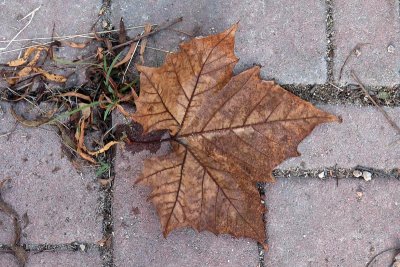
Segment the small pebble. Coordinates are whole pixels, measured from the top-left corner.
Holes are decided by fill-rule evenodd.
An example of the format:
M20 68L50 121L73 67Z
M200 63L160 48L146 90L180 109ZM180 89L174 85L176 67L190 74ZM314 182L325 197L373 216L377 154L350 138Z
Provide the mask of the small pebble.
M354 53L356 56L357 57L361 56L361 50L357 49L356 49L355 48Z
M363 171L362 175L365 181L370 181L372 179L372 175L371 173L367 171Z
M362 172L358 170L354 170L353 172L353 176L357 178L361 177L362 176Z
M325 172L324 171L320 173L319 172L318 176L321 180L322 179L325 177Z
M387 47L387 52L390 53L394 53L395 49L395 48L392 44Z
M84 244L80 244L79 246L82 251L85 251L86 247Z

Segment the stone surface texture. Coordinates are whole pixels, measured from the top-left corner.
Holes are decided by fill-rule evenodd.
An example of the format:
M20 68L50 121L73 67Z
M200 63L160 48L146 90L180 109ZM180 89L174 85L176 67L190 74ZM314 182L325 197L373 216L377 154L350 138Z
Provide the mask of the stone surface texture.
M400 145L393 145L398 138L395 131L378 110L372 107L342 106L337 106L321 105L321 109L342 117L343 123L329 123L320 125L299 145L298 150L303 156L290 159L281 164L278 168L283 169L298 168L309 169L338 166L344 168L353 168L358 165L385 169L400 168ZM394 108L386 108L387 114L398 124L400 124L400 107Z
M116 27L123 16L127 27L147 23L160 23L183 15L183 22L173 27L197 37L219 32L240 20L235 51L240 60L234 72L238 73L256 64L262 65L262 78L288 84L324 84L327 80L326 4L332 1L333 15L333 67L334 81L340 85L355 83L349 74L352 69L367 86L391 86L400 83L400 2L395 0L341 0L327 1L319 0L279 1L247 0L217 1L205 0L193 1L159 0L138 1L112 0L111 4L112 20ZM392 247L399 247L400 207L400 181L373 174L370 182L358 179L279 178L276 183L265 186L267 208L266 227L270 249L265 255L265 266L334 267L362 267L378 253ZM93 168L76 169L61 151L60 138L52 127L27 128L17 124L10 114L9 104L0 101L0 181L10 178L2 190L2 196L18 213L23 221L22 241L31 247L46 243L57 245L78 241L95 245L102 237L101 195ZM174 230L165 240L153 205L146 201L149 188L133 185L146 158L168 152L165 144L157 151L140 150L128 145L118 147L114 162L115 174L113 193L113 249L114 263L116 267L144 266L260 266L257 243L247 239L236 239L226 235L216 236L207 232L198 233L189 229ZM400 168L400 143L396 141L399 137L377 110L372 107L319 105L322 109L343 117L343 123L320 124L298 147L301 157L290 159L280 165L279 169L299 168L313 170L327 167L350 168L360 165L381 169ZM0 63L17 58L20 50L4 54L2 49L30 19L23 17L40 6L28 27L15 39L45 37L57 36L89 32L98 17L103 1L20 0L10 1L0 0ZM59 250L53 252L31 253L27 266L103 266L98 250L88 252ZM191 38L186 34L168 29L149 39L145 55L145 65L156 66L162 64L166 53L155 49L177 51L179 43ZM10 219L0 212L0 244L9 245L14 236ZM389 266L394 257L394 251L380 255L372 266ZM0 251L0 266L18 266L13 256ZM61 47L56 53L58 57L72 59L78 55L77 50ZM385 108L394 121L400 125L400 107ZM27 105L17 104L16 111L30 118L34 114ZM17 40L9 46L8 50L34 44L31 40L22 42ZM82 74L76 69L67 69L70 74L75 71L76 81L68 81L68 85L79 85ZM357 44L362 45L348 59L339 80L339 71L346 58ZM113 124L130 122L114 114ZM141 32L142 28L129 33L130 37ZM5 84L0 78L0 87Z
M306 266L317 267L324 266L363 267L378 253L388 248L399 247L400 243L399 223L400 219L400 197L398 193L400 186L400 181L396 179L389 179L382 177L378 177L368 182L361 179L340 179L338 185L336 180L332 179L324 181L316 178L286 178L278 179L276 183L265 186L266 205L269 210L266 217L268 240L271 249L266 253L265 261L266 266ZM372 266L390 266L396 253L393 251L382 254Z
M219 1L205 0L197 1L155 0L138 2L126 1L115 1L112 6L114 18L114 24L118 25L120 17L124 17L126 25L140 25L145 22L152 23L159 23L182 16L185 20L176 27L197 35L206 35L224 30L234 23L240 21L237 35L236 52L240 60L236 68L237 73L258 63L263 66L261 73L264 78L275 79L281 83L324 83L326 79L326 72L325 53L326 49L325 30L325 6L323 1L311 0L291 1L287 0L279 1ZM168 50L176 50L178 43L186 39L185 35L177 35L170 31L167 31L158 35L155 39L151 41L151 45ZM163 53L148 50L148 54L156 52L159 56L156 63L160 64Z
M68 252L65 251L61 252L44 252L30 255L26 265L26 267L54 267L58 266L69 267L83 266L88 267L97 267L101 266L100 256L98 252L93 251L84 253L85 252ZM9 267L17 267L19 266L16 260L12 255L8 254L2 254L0 258L0 266Z
M396 0L371 0L367 1L359 0L350 1L342 0L334 0L334 42L336 49L335 53L334 70L335 80L341 84L356 83L350 74L350 70L354 70L363 83L370 85L384 85L391 86L395 84L400 84L400 29L399 2ZM352 53L343 69L342 77L339 79L340 71L347 57ZM358 45L361 47L354 53L351 51Z
M26 214L27 218L23 232L23 242L40 244L47 243L53 244L68 243L75 241L94 242L102 238L101 229L102 216L97 212L98 206L98 199L100 195L94 171L85 170L78 172L61 150L60 138L54 128L44 126L39 128L28 128L18 125L11 135L1 137L0 146L0 163L1 169L0 180L11 178L2 191L2 195L5 201L11 204L21 218ZM0 118L1 132L7 133L12 130L16 122L10 113L8 104L1 102L4 113ZM5 222L0 229L0 243L10 244L12 227ZM19 113L26 112L27 107L19 104L15 110ZM0 213L0 220L9 220L4 214Z
M73 0L68 2L60 0L32 0L28 1L20 0L14 0L12 1L0 1L0 41L5 41L10 40L29 22L30 16L22 20L21 19L40 6L40 8L33 17L31 22L26 29L15 39L20 39L44 37L51 37L54 28L54 36L60 36L78 34L90 32L90 29L97 19L97 15L101 6L101 1L85 1ZM18 56L19 51L11 53L1 53L3 48L7 45L7 42L0 42L0 60L2 63L9 60L14 59ZM37 44L29 42L14 42L9 46L7 50L18 49L22 45ZM40 42L47 42L50 40L40 40ZM63 50L67 48L59 48Z

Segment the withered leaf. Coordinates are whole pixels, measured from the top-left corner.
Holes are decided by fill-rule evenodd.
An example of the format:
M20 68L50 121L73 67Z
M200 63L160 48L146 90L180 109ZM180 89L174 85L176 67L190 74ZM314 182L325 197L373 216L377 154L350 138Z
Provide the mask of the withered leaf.
M202 38L197 38L180 45L180 51L167 56L164 65L158 68L139 66L141 87L140 96L136 101L137 111L131 118L143 125L144 132L167 129L170 134L171 152L166 155L145 160L143 172L136 182L151 186L152 191L149 198L154 204L161 221L164 236L168 235L172 230L181 227L192 227L200 231L207 230L216 234L227 233L237 237L249 237L264 244L266 235L263 217L265 210L255 182L273 182L272 170L285 159L299 155L296 147L319 123L339 121L337 117L316 108L309 103L286 91L274 82L261 80L259 76L260 68L256 66L233 77L232 71L238 60L234 54L234 37L237 24L222 33Z

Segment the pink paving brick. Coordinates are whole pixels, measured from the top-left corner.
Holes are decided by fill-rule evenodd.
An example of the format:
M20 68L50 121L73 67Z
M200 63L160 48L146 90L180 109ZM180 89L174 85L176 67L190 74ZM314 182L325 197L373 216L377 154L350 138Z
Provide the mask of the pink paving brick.
M270 249L266 254L265 260L266 266L303 266L318 267L322 266L365 267L367 262L376 254L386 249L400 246L400 197L398 193L400 188L400 180L378 177L369 182L359 179L340 179L337 187L335 178L325 181L315 178L286 178L278 179L275 184L267 184L266 189L266 205L269 210L267 216L267 230ZM396 252L392 251L382 254L371 266L390 266Z
M0 137L0 170L1 168L0 181L8 177L12 179L3 191L3 199L11 204L21 217L26 213L28 218L29 222L23 230L23 242L32 243L69 243L75 241L95 242L102 238L101 228L102 216L97 213L99 193L95 174L93 169L84 169L81 174L62 153L60 139L52 127L28 128L19 125L9 139L5 136ZM8 110L9 105L2 102L0 103L5 113L0 117L1 133L10 131L15 124L15 121ZM0 228L0 243L10 243L12 227L4 223ZM22 112L22 106L18 104L17 112ZM6 222L4 215L0 215L0 220Z
M85 253L81 252L52 252L30 253L26 267L57 267L55 266L72 267L82 266L87 267L97 267L102 265L99 254L96 250L95 251ZM0 254L0 266L9 267L17 267L19 266L16 260L12 255L6 254Z
M337 106L321 105L321 109L342 117L343 121L341 124L337 123L329 123L318 126L299 146L298 150L303 156L290 159L280 165L278 168L283 169L298 168L309 169L331 167L337 164L337 167L346 168L352 168L359 165L384 169L400 168L400 145L392 145L399 138L394 130L379 111L372 107L342 106ZM398 124L400 124L400 107L395 108L385 108L389 115Z
M334 42L336 49L336 57L334 63L334 75L336 80L341 84L355 83L349 73L352 68L366 85L391 85L400 83L400 31L399 2L396 0L369 0L369 1L357 0L349 1L345 0L334 0L334 23L335 27ZM352 50L358 44L363 44L359 50L360 56L352 55L343 70L342 80L339 80L339 72L346 58Z
M29 18L19 21L18 20L22 18L32 11L40 6L40 8L35 14L30 25L16 38L18 39L44 37L52 37L53 25L55 26L55 35L59 36L90 32L90 28L97 19L97 15L101 5L101 1L84 1L74 0L70 1L56 0L29 0L31 1L18 0L0 2L0 23L1 27L0 37L0 41L4 41L12 39L17 33L21 29L28 23ZM19 52L0 54L0 62L2 63L17 57ZM25 41L26 42L14 42L7 50L19 48L23 45L28 45L33 43ZM1 42L0 47L5 47L8 43ZM41 42L45 42L49 40L38 40ZM3 51L0 48L0 53ZM61 48L63 51L65 48Z
M144 159L152 155L149 151L144 151L133 154L127 150L118 149L115 168L116 174L115 181L113 211L114 209L114 250L115 264L120 267L139 266L147 267L154 266L164 266L168 267L181 266L258 266L258 252L256 242L248 239L235 239L229 236L217 236L207 232L198 233L192 230L186 229L176 230L164 239L155 210L151 203L146 201L149 192L148 188L141 186L132 186L142 167Z
M262 74L264 78L273 78L282 83L324 83L326 79L326 70L325 53L326 49L325 28L325 1L311 0L292 1L288 0L280 1L213 1L209 0L203 1L178 1L174 0L137 2L117 0L113 1L112 10L115 19L114 24L118 25L120 16L124 17L126 25L140 25L145 22L154 23L161 23L165 20L183 16L185 20L177 27L192 33L198 27L200 34L204 35L224 30L234 23L241 21L237 37L236 51L240 61L235 71L241 71L255 64L263 64ZM158 35L149 45L164 49L173 50L177 49L177 44L185 39L186 35L179 35L169 30ZM148 49L148 55L157 53ZM159 56L159 63L163 53L157 52Z

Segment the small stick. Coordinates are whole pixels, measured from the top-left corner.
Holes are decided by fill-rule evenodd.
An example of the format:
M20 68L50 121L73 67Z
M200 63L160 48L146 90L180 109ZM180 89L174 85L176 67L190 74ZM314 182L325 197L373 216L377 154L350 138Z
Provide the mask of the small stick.
M362 48L361 47L365 45L369 45L371 43L359 43L354 46L354 47L347 56L344 62L341 67L339 73L339 77L338 79L340 82L344 68L351 56L352 55L358 50Z
M75 38L79 37L88 38L93 38L94 33L93 35L93 32L83 33L73 35L55 36L54 35L53 39L58 40L66 38ZM41 40L50 40L53 38L51 37L36 37L36 38L16 39L12 42L36 41ZM97 34L116 32L120 31L120 29L113 29L115 30L98 31ZM138 25L140 26L136 26L126 27L126 30L130 30L135 29L144 28L145 25ZM0 43L6 43L10 42L10 40L0 40ZM156 24L152 24L153 27L158 25Z
M73 35L68 35L56 37L54 37L55 40L62 41L80 37L93 39L94 33L85 33L81 34ZM36 45L28 46L11 50L4 51L0 52L0 54L8 53L12 52L19 51L29 48L34 47L47 45L52 43L51 40L50 42L40 43ZM38 37L40 38L26 39L22 39L14 40L14 42L30 41L41 40L49 40L52 38L50 37ZM102 31L96 33L98 34L109 33L119 31L119 29L115 30ZM129 30L141 28L145 27L141 25L139 26L134 26L126 28L126 30ZM0 41L0 43L5 42L11 42L7 40L5 41ZM158 26L155 24L151 25L154 26Z
M131 63L134 56L139 45L140 41L139 40L136 44L135 49L134 47L134 51L131 56L125 70L123 74L122 83L126 82L125 81L125 77Z
M327 83L332 86L342 92L343 90L343 89L334 84L330 82Z
M398 248L390 248L382 251L375 255L366 265L366 267L369 267L371 264L377 257L386 252L400 250L400 247L396 247Z
M173 20L169 22L165 23L161 25L155 29L148 33L143 34L132 39L124 43L114 46L109 50L104 51L104 53L109 53L112 51L117 49L131 44L132 43L139 41L144 38L148 37L157 33L160 31L170 27L182 21L183 19L183 17L179 17L179 18ZM86 58L79 61L85 61L96 57L96 54Z
M351 75L356 82L357 82L364 93L371 101L375 106L384 116L389 123L397 132L397 134L400 134L400 127L392 120L384 109L376 103L376 102L371 96L365 88L364 86L356 75L352 69L351 71Z
M17 37L29 26L32 21L34 17L36 12L42 7L40 6L39 6L28 14L23 18L20 20L22 20L30 16L30 18L27 24L19 31L18 32L8 43L5 47L1 48L0 49L1 50L6 50Z
M142 39L150 36L160 31L170 27L182 21L183 19L183 17L178 17L180 18L175 19L170 22L165 23L161 25L155 29L150 32L146 33L124 43L112 47L112 50L114 50L125 46L138 41Z

